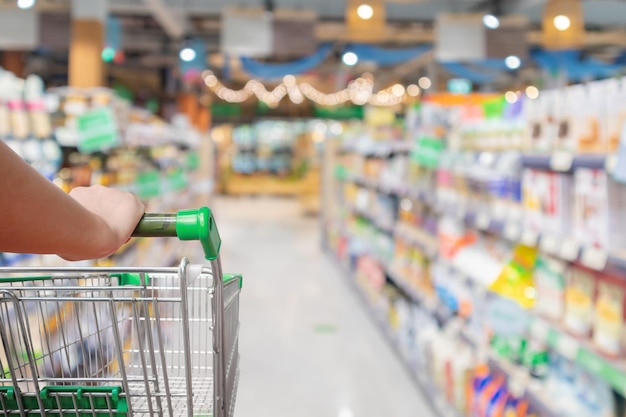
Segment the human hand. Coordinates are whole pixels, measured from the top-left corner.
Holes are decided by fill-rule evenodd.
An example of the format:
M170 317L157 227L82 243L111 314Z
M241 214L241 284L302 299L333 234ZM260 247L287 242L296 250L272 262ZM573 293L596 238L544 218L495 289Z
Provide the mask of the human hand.
M88 187L77 187L70 192L70 196L95 216L95 229L86 232L93 236L93 247L85 248L85 253L80 255L59 255L68 260L102 258L110 255L119 249L130 237L134 229L144 213L145 207L133 194L98 185Z

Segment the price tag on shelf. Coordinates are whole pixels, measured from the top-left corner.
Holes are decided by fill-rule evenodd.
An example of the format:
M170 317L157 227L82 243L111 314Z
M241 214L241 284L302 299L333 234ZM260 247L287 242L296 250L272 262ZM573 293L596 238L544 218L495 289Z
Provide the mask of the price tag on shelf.
M566 358L571 360L575 360L578 354L579 348L580 350L580 345L578 341L572 337L566 334L561 334L558 340L555 348L560 354Z
M573 164L574 158L573 154L568 152L562 151L557 151L553 153L553 154L550 160L550 168L554 171L562 172L566 172L571 169Z
M550 234L546 234L541 237L539 246L542 251L548 254L557 254L559 251L559 239L555 236Z
M478 213L475 219L475 226L480 230L485 230L489 228L491 220L489 214L485 212L480 212L482 213Z
M550 329L549 325L544 321L540 319L535 319L532 324L531 329L530 328L532 338L538 341L546 343Z
M581 259L581 263L585 266L599 271L605 269L608 259L608 254L605 250L597 248L587 247L583 249Z
M521 239L521 243L525 244L524 245L533 247L537 245L538 240L539 236L538 235L535 231L529 230L525 230L522 235Z
M605 161L605 170L607 174L612 175L614 172L616 168L618 160L618 156L615 154L611 155L608 155Z
M503 234L505 238L511 241L518 241L520 238L521 233L521 229L520 225L516 222L508 222L505 226L504 231L503 229Z
M562 243L559 255L561 258L567 261L575 261L578 257L580 250L580 246L577 241L573 238L565 238Z

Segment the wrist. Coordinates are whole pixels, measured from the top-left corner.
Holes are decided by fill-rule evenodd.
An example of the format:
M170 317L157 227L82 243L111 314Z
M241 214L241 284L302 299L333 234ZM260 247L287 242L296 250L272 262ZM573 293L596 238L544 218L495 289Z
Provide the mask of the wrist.
M112 254L115 250L117 241L115 232L109 226L101 217L93 213L89 213L89 217L88 225L82 230L77 231L77 233L72 235L81 237L72 242L67 242L66 249L57 253L59 256L69 261L74 261L104 258Z

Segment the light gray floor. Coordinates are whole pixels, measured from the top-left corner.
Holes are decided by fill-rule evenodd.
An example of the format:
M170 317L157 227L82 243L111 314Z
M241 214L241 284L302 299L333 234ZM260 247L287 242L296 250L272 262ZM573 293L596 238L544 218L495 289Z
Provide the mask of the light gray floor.
M432 413L422 395L392 352L333 263L322 254L320 247L320 230L318 220L301 216L299 206L293 200L264 198L221 198L214 203L214 210L223 241L223 265L226 272L243 272L244 280L241 307L241 378L235 415L239 417L382 417L431 417Z

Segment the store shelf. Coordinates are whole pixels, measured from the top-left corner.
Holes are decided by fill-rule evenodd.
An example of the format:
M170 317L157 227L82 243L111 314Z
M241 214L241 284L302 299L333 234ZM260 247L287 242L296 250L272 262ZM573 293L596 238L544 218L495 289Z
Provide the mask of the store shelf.
M626 366L618 361L604 355L588 340L584 340L571 335L558 324L546 320L530 312L532 318L531 337L535 340L543 342L563 356L575 362L592 374L603 380L620 394L626 395ZM467 273L449 263L448 266L469 281L475 282L469 277ZM472 340L466 336L465 340Z
M402 188L391 185L387 185L374 180L363 177L356 176L347 178L347 181L351 182L358 186L365 188L384 194L393 196L397 196L404 192Z
M555 409L547 404L551 401L545 398L543 392L543 382L537 381L534 385L531 381L526 388L526 397L531 408L537 413L543 417L562 417ZM519 367L509 363L497 358L493 355L489 355L488 364L489 368L495 372L505 376L508 381L514 373L520 371Z
M582 340L571 335L559 325L547 321L541 318L536 317L531 328L531 333L533 338L545 341L546 344L565 357L570 359L592 374L603 380L615 390L622 395L626 395L626 367L621 363L604 355L597 350L590 341Z
M525 389L525 395L532 409L543 417L562 417L553 407L549 406L550 400L546 398L542 391L544 387L542 381L534 381L530 378ZM527 370L519 366L501 359L497 357L493 351L489 350L487 353L487 364L492 371L505 377L507 381L513 378L517 378L523 374L527 374ZM478 348L480 344L476 339L476 337L463 329L460 333L460 338L473 347Z
M385 317L371 305L362 289L356 284L354 274L340 262L334 254L329 253L329 257L333 259L345 277L349 285L351 285L355 293L379 330L415 383L417 387L421 390L435 414L441 417L462 417L458 411L448 404L440 390L430 384L424 375L422 370L418 369L405 354L397 341L393 331L387 323Z
M420 249L427 258L432 259L436 257L438 250L438 241L436 236L433 236L426 232L414 226L398 222L393 230L396 237L406 240Z
M420 306L431 313L435 317L442 320L450 317L453 313L443 305L437 302L436 296L428 296L408 283L408 280L392 268L386 265L383 265L386 274L394 285L400 289L412 302Z
M378 181L369 179L364 177L354 176L350 176L344 180L353 183L361 187L376 191L383 194L404 198L408 198L416 200L428 205L434 208L436 205L436 197L431 193L418 190L414 190L409 187L403 186L385 184Z
M341 148L338 152L345 154L353 153L368 158L386 158L401 154L409 154L413 147L412 143L404 141L383 141L381 142L372 142L354 145L348 145Z
M382 232L389 235L393 235L394 231L392 226L385 224L379 220L372 214L353 206L349 206L348 209L351 213L364 219Z
M487 213L464 212L460 217L466 225L479 231L495 234L504 239L540 249L543 252L569 262L577 262L589 268L600 271L604 270L618 272L626 280L626 251L621 253L615 252L611 253L599 248L583 246L573 239L548 233L539 234L529 230L525 230L520 222L499 220L494 219ZM459 215L459 213L452 213L444 211L447 215Z
M574 154L567 152L557 152L550 154L524 154L521 158L521 163L522 167L540 169L561 172L572 172L574 169L579 168L605 169L610 158L603 154Z
M440 212L457 217L464 221L467 226L477 230L494 234L507 240L521 243L531 246L535 246L547 253L569 262L577 262L594 270L616 270L622 273L626 280L626 253L609 252L596 248L582 246L572 239L553 235L548 233L538 234L528 230L524 230L521 224L517 222L495 219L488 213L467 211L462 207L438 207L435 196L429 193L387 186L368 179L357 177L351 177L346 180L358 185L385 194L415 199L434 208L438 208ZM574 159L573 169L577 167L604 167L606 157L598 155L581 155ZM538 164L548 156L528 156L529 163ZM366 213L361 213L363 217L367 218L379 227L379 223ZM388 225L383 225L383 229L388 233L389 229Z

